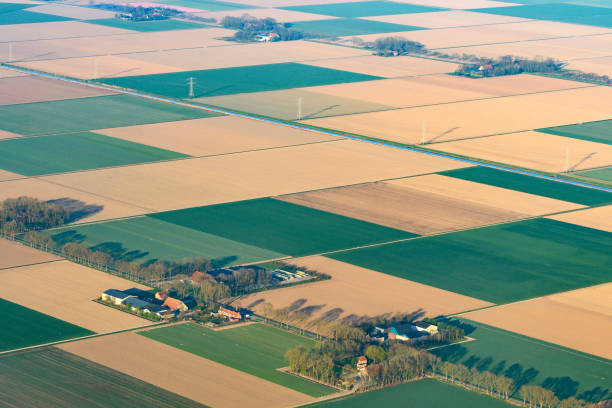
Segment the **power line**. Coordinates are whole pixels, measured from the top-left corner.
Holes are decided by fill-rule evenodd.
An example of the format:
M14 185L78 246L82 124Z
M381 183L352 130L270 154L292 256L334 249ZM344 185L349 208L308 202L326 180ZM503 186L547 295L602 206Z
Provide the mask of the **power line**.
M188 97L190 98L194 98L194 82L195 78L194 77L190 77L188 78L189 90Z

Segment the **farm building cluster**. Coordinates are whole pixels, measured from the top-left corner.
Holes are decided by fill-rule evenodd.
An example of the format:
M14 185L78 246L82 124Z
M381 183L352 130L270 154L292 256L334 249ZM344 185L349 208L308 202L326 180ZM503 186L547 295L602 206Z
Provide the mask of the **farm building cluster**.
M111 304L111 305L128 307L132 311L140 311L145 314L155 315L159 318L168 318L173 317L182 312L185 313L193 309L196 305L195 300L191 299L181 300L170 296L165 292L156 292L154 295L149 292L134 288L126 290L109 289L101 293L100 301Z
M410 341L422 341L439 332L437 326L423 321L418 322L395 325L385 328L376 326L370 334L370 337L376 341L381 342L392 340L405 342Z

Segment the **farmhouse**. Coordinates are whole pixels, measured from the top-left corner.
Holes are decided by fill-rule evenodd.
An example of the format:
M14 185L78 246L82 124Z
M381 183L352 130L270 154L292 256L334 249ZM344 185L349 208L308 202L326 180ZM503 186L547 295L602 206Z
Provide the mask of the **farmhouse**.
M359 356L357 362L357 368L359 371L363 371L366 370L368 363L367 358L364 356Z
M168 316L171 312L167 307L156 305L149 304L144 309L143 307L143 312L148 313L154 314L161 318Z
M242 320L243 316L239 312L228 309L224 307L219 307L218 313L212 314L219 317L222 317L227 319L231 322L235 322L241 320Z
M110 301L116 305L120 305L124 303L128 299L132 298L136 298L136 296L128 294L122 291L114 289L109 289L102 293L101 297L103 301Z
M176 312L176 311L185 312L189 310L189 306L185 302L175 298L169 297L167 297L164 302L162 306L164 306L170 309L171 311Z

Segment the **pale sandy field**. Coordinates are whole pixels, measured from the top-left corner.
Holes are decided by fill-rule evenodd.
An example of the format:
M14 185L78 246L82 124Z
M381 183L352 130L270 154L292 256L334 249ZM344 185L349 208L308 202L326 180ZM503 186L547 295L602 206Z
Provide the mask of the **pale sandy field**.
M507 16L488 14L459 10L418 13L401 14L381 16L363 17L363 19L378 21L397 24L401 24L435 29L436 28L443 28L467 26L490 25L497 24L514 23L528 20L527 19Z
M4 239L0 239L0 269L9 268L29 264L60 260L60 258L46 252L41 251L22 245L22 244Z
M37 178L22 178L17 180L3 181L0 184L0 200L22 196L27 196L37 198L41 200L75 200L81 203L74 203L74 208L81 208L83 211L94 210L101 206L101 210L79 219L76 223L104 220L141 214L151 212L151 210L146 208L142 208L122 202L115 197L105 197L98 194L95 188L87 187L93 192L91 193L81 190L77 190L41 180Z
M457 64L429 59L404 56L389 58L370 55L364 56L341 58L332 58L320 60L308 61L304 62L305 64L328 68L342 70L383 77L391 78L396 77L438 74L453 72L458 68Z
M109 55L166 50L181 48L208 47L232 44L216 38L233 35L234 31L221 28L209 28L152 32L138 32L116 29L99 25L81 23L100 31L96 34L94 29L90 34L78 34L66 35L67 38L16 43L13 44L13 61L44 60L92 56ZM6 52L0 48L0 60L6 60L8 52L8 46ZM112 32L105 33L104 29L119 30ZM0 36L3 35L2 28L11 26L0 26ZM163 60L160 65L165 65L169 61ZM71 21L62 23L67 25ZM47 29L41 27L41 31Z
M524 74L476 79L449 75L430 75L417 77L348 83L304 88L311 91L348 98L367 98L368 101L398 107L406 107L472 100L496 97L552 91L593 86L570 81Z
M9 25L0 25L0 42L6 43L13 42L56 39L78 37L90 37L112 35L128 34L132 31L117 28L91 24L78 21L62 21L58 22L51 22ZM0 44L0 60L5 61L8 56L7 54L8 48L7 44ZM13 45L15 59L18 54L16 51L25 46L30 46L35 44L14 44ZM46 52L44 45L39 52L43 53Z
M582 71L588 73L596 73L600 75L605 75L612 76L612 55L607 57L594 58L579 60L575 60L570 62L567 67L569 69L573 69Z
M194 15L207 18L214 18L220 23L224 16L229 16L240 17L246 14L258 18L273 18L279 22L286 22L307 21L331 19L335 17L316 14L300 12L289 10L269 8L258 8L254 9L248 9L228 10L209 12L193 13Z
M18 77L0 79L0 105L6 105L57 100L110 95L115 93L114 92L106 90L35 76L22 76Z
M42 179L79 190L88 191L123 202L160 211L286 194L426 173L461 167L466 165L452 160L349 140L341 140L306 145L225 155L97 170L42 177Z
M18 65L28 68L47 72L63 76L73 77L81 79L92 79L97 78L156 74L183 71L183 69L169 65L157 64L125 57L112 55L102 55L100 56L73 58L68 58L23 62Z
M319 43L300 41L240 44L224 47L213 47L133 54L126 55L126 57L158 64L163 64L171 61L172 65L187 70L224 68L231 67L290 62L298 62L329 58L351 57L371 54L370 51Z
M584 88L543 93L421 107L307 120L303 123L384 139L406 143L439 142L473 137L524 131L547 127L612 118L612 114L607 105L600 102L612 98L612 87L588 87Z
M612 360L612 347L610 347L610 338L612 338L612 283L605 284L496 307L462 315L466 318L514 332Z
M235 3L255 6L258 7L280 7L295 6L317 4L324 4L341 3L352 2L355 0L240 0L233 3Z
M487 137L462 140L451 142L432 144L431 148L445 152L453 153L542 171L551 172L567 172L566 161L568 157L569 171L583 170L612 164L612 145L600 143L532 131L527 132L513 133ZM569 148L569 157L567 154Z
M527 215L494 207L489 205L421 190L396 183L379 182L310 192L294 195L276 197L281 200L374 223L423 235L427 235L500 223L527 217Z
M0 79L5 78L27 76L28 74L13 70L14 69L0 68Z
M0 181L10 180L24 177L24 176L4 170L0 169ZM0 134L0 139L2 139L1 135ZM18 135L14 135L17 136L18 138ZM11 137L6 137L9 138Z
M550 198L525 193L474 182L436 174L431 174L417 177L413 177L388 181L389 184L417 189L423 191L439 194L444 196L477 204L489 206L501 210L536 216L584 208L584 206Z
M2 281L0 288L0 297L29 308L90 330L99 333L125 329L142 326L150 323L149 321L95 302L102 292L108 289L115 289L124 290L135 287L146 289L146 287L103 272L67 261L60 261L0 270L0 277Z
M339 139L319 133L289 128L284 126L232 116L216 117L164 123L97 130L95 132L109 136L157 147L194 156L214 155L311 143Z
M30 8L27 10L29 11L54 15L77 19L80 20L88 20L99 19L114 18L116 13L112 11L92 8L88 7L74 6L67 4L50 3Z
M588 209L562 214L555 215L548 217L557 220L590 228L606 231L612 233L612 205L611 205Z
M134 333L129 332L62 344L57 347L164 389L209 406L235 408L251 407L258 408L295 406L314 401L311 397L231 368Z
M433 317L492 305L487 302L378 272L320 256L309 257L292 259L291 263L330 275L332 279L324 281L250 294L240 299L240 303L244 308L256 303L255 310L261 312L264 301L271 303L275 309L283 308L297 302L304 308L311 307L314 311L311 317L315 318L336 308L339 320L348 317L370 317L403 313L421 312L426 316Z
M479 8L502 7L515 6L518 4L489 0L453 0L451 3L447 0L394 0L403 3L407 3L424 5L434 7L458 9L474 9Z

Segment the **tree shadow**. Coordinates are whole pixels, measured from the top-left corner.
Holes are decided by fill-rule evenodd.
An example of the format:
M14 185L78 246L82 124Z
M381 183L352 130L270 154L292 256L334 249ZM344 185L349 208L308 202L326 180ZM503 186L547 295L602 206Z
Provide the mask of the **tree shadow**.
M252 302L248 305L247 304L246 308L251 310L258 306L259 305L265 302L265 299L261 298L259 298Z
M66 231L63 231L59 233L52 235L51 237L58 246L62 246L68 243L72 242L81 243L85 241L86 235L82 234L75 230L70 230Z
M130 262L143 258L149 255L149 252L137 250L128 250L124 248L122 243L116 242L105 242L98 244L88 248L93 251L98 251L107 253L115 259ZM152 263L156 260L148 260L147 263Z
M442 360L451 362L456 364L464 359L468 353L468 349L459 344L456 345L454 345L447 347L439 348L431 351L436 355L442 359Z
M230 265L234 263L238 260L238 256L230 255L232 256L227 256L219 258L213 259L211 261L211 267L214 268L222 268Z
M505 367L506 363L506 360L502 360L496 364L496 366L491 369L491 372L497 375L499 375L504 372Z
M79 200L66 197L60 198L46 201L49 203L59 205L64 208L69 212L69 216L68 223L71 223L83 219L100 212L104 209L104 206L92 204L87 204L84 202Z
M457 327L458 327L463 330L466 336L471 334L476 330L476 326L470 324L462 320L455 318L451 318L444 316L439 316L435 318L435 319Z
M316 313L322 310L325 306L325 304L321 304L323 305L311 305L304 307L299 310L298 309L298 313L302 313L307 315L311 317Z
M577 398L580 399L591 402L596 402L604 400L610 391L609 389L603 389L598 386L591 390L581 393Z
M325 312L320 318L320 320L326 322L330 322L337 321L342 314L344 313L344 309L340 308L334 308Z
M475 355L471 355L467 360L463 362L463 365L470 369L474 368L479 361L481 360L480 357L479 357Z
M493 362L494 361L492 357L487 357L483 359L482 359L477 363L476 368L478 370L482 372L483 371L487 371Z
M305 304L307 303L307 299L303 298L299 298L301 299L298 299L293 302L288 306L285 309L291 312L297 311L299 309Z
M559 399L566 399L576 394L578 390L579 383L566 376L567 377L549 377L544 380L542 384L542 387L546 388L553 392Z
M515 389L517 390L524 385L530 383L539 373L539 371L532 367L524 371L522 365L516 363L509 367L503 375L513 380L515 385Z

